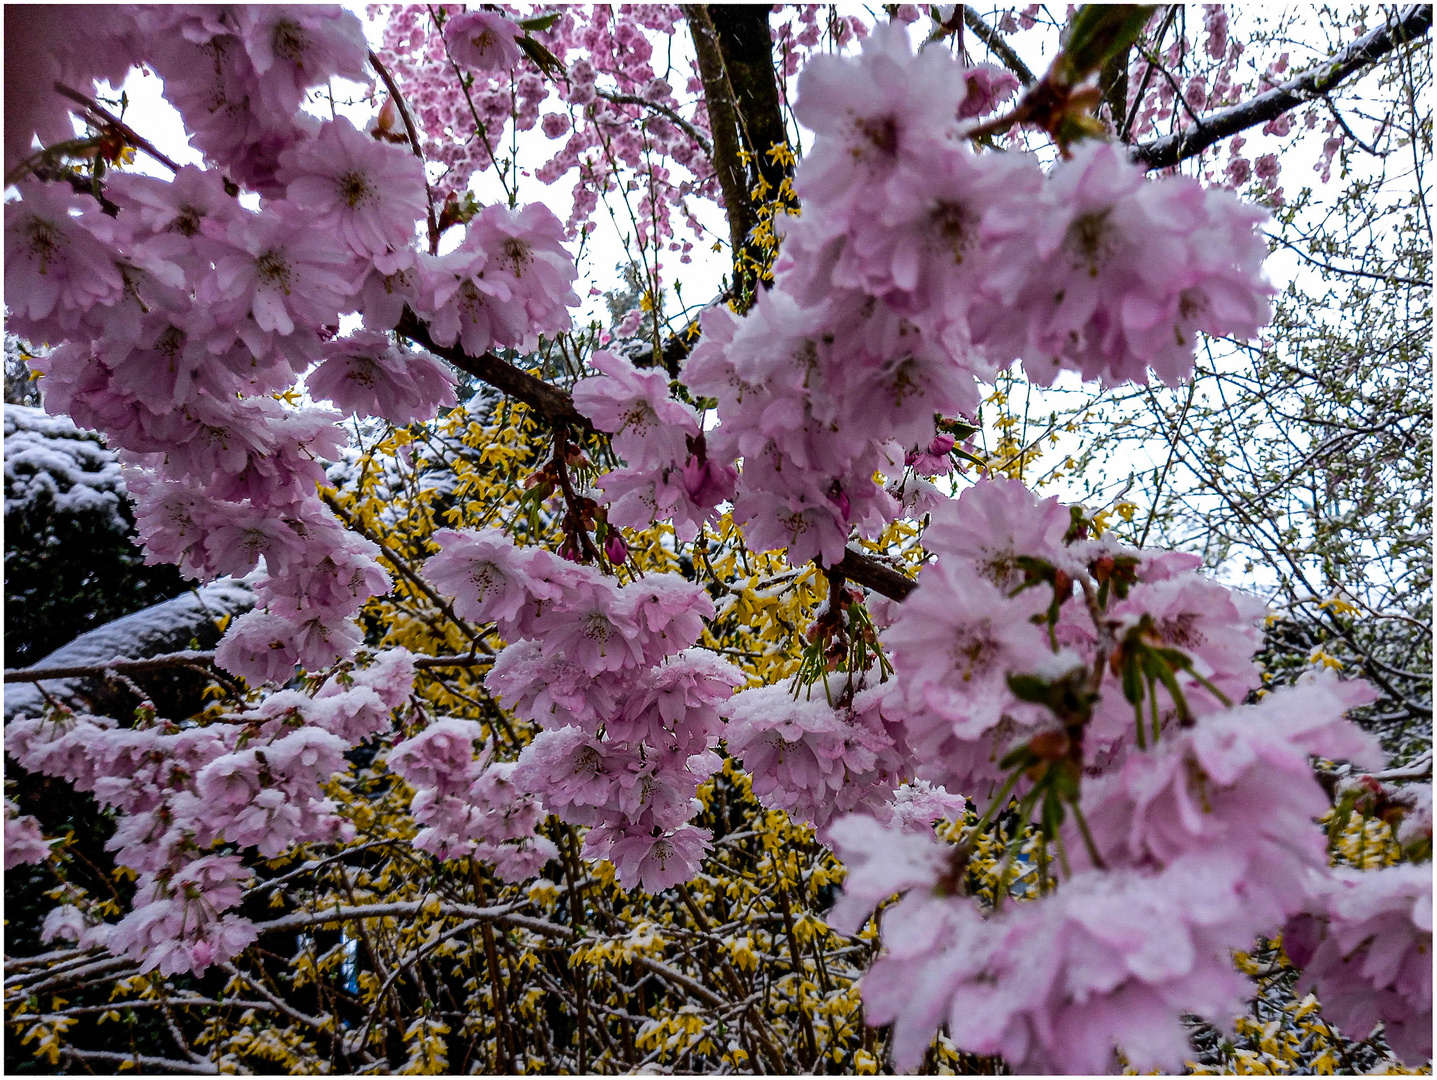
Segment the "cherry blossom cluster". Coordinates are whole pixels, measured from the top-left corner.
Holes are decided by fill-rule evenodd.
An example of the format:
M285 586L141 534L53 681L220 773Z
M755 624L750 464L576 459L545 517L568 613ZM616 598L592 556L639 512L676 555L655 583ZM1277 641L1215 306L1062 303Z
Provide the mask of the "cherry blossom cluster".
M1039 499L1018 481L999 479L976 483L956 501L936 508L923 544L939 558L921 577L922 585L901 607L883 637L898 676L888 707L906 711L904 731L926 779L975 796L990 794L1007 774L1000 761L1052 720L1047 705L1021 700L1007 679L1016 671L1057 681L1093 661L1102 633L1132 640L1130 652L1145 642L1184 651L1211 688L1182 673L1184 699L1189 705L1219 703L1215 692L1237 701L1261 680L1252 656L1261 643L1262 604L1196 573L1199 558L1174 552L1137 552L1106 536L1097 540L1075 538L1072 512L1055 498ZM1083 738L1089 760L1115 765L1152 733L1152 718L1137 727L1132 704L1122 695L1107 694L1095 701ZM1109 581L1103 620L1117 624L1104 632L1072 587L1084 578ZM1165 713L1156 722L1159 728L1176 723L1176 713ZM1034 574L1048 577L1045 587L1033 587Z
M417 249L416 226L427 206L423 167L409 150L372 137L342 118L322 122L300 109L308 90L333 76L364 77L367 45L358 18L337 8L135 8L104 33L124 40L160 74L207 166L180 168L171 180L118 172L106 178L103 203L58 184L22 181L19 200L5 204L9 327L32 341L59 344L45 359L45 407L101 432L147 473L133 481L139 527L152 561L171 561L196 578L249 574L263 558L259 608L235 621L219 650L221 665L256 681L286 681L297 663L313 671L349 654L361 639L352 617L366 601L390 588L375 546L342 528L317 497L324 459L337 457L344 438L335 411L287 407L272 397L312 370L309 389L345 410L407 424L454 402L451 378L435 359L400 347L389 334L408 306L428 321L434 340L480 354L494 347L533 348L539 335L567 328L575 270L558 221L543 207L488 206L470 220L457 247L441 257ZM360 311L368 329L336 338L341 315ZM257 211L240 205L236 183L262 195Z
M1314 902L1285 926L1282 937L1284 952L1303 972L1298 991L1314 990L1322 1004L1324 1016L1352 1035L1365 1034L1381 1021L1387 1043L1404 1061L1419 1062L1432 1055L1432 872L1430 864L1409 863L1361 872L1344 868L1314 877Z
M41 862L49 856L52 844L44 838L40 823L34 816L21 814L19 806L8 798L4 800L4 869L9 870L18 865Z
M648 251L665 245L684 261L705 232L687 201L692 198L719 200L719 184L703 148L708 126L707 110L679 97L701 94L702 86L695 73L676 88L655 66L656 43L683 31L680 7L672 4L625 5L619 8L535 7L532 14L543 24L542 45L564 69L564 78L549 80L536 64L524 60L516 41L527 36L515 8L462 11L458 5L372 5L371 13L385 16L382 41L423 138L425 157L445 167L436 189L441 198L463 196L471 177L500 163L516 175L520 172L508 158L507 125L521 131L539 130L559 144L550 158L522 170L549 185L578 173L565 232L573 239L592 228L601 195L624 186L632 192L636 241ZM465 92L457 92L456 71L470 82ZM681 240L675 233L682 222L694 237Z
M693 541L703 526L716 520L720 505L734 496L737 469L709 460L700 417L691 406L670 397L668 381L659 370L639 371L624 358L603 350L590 357L590 365L601 374L580 381L573 390L575 406L601 431L612 434L611 444L626 464L603 475L596 482L609 501L607 520L614 526L643 529L657 522L671 523L680 542Z
M899 513L899 503L873 480L875 472L898 475L909 452L932 453L936 415L975 415L979 382L1020 357L1032 377L1047 384L1064 368L1107 383L1146 379L1149 366L1171 384L1191 372L1197 331L1252 337L1268 317L1259 211L1176 175L1151 182L1110 143L1086 142L1046 174L1028 154L971 151L963 136L972 116L995 105L1004 89L992 77L974 78L950 53L931 47L914 55L902 24L876 27L857 58L815 57L802 72L796 115L818 135L794 177L804 214L787 222L774 287L742 318L726 310L709 311L685 380L695 392L716 399L721 423L707 441L714 457L745 462L733 509L753 546L787 549L796 565L816 556L837 563L851 529L871 537Z
M797 696L784 685L748 689L734 696L722 709L726 722L724 736L728 750L752 777L753 794L763 806L786 810L791 816L824 830L835 817L863 811L888 820L900 781L913 773L913 759L896 724L885 719L881 706L887 688L873 687L851 695L849 702L830 703L817 686L803 687Z
M477 857L493 864L502 880L519 881L535 876L549 859L558 857L557 847L535 831L545 812L532 793L514 784L515 763L492 761L493 745L484 741L481 725L475 722L447 716L433 722L413 738L397 743L387 755L387 767L416 791L411 808L415 821L423 826L414 845L445 859L461 856Z
M696 787L722 764L714 750L723 725L717 708L746 677L708 650L693 648L714 608L704 589L673 575L650 575L621 587L590 567L574 564L539 548L518 548L496 530L443 531L434 536L441 549L426 565L427 578L453 598L458 615L479 622L493 622L509 644L496 658L485 684L509 710L544 729L521 753L510 780L568 823L589 827L583 847L587 857L611 859L624 886L656 892L692 877L708 844L709 832L690 823L698 808Z
M988 822L995 811L1013 812L1045 842L1034 858L1057 888L1025 901L974 892L966 868L975 834L954 845L866 814L841 818L827 831L850 873L833 924L852 933L896 890L906 894L883 920L884 953L863 982L870 1022L895 1024L895 1065L916 1066L939 1025L966 1052L1002 1055L1016 1071L1104 1072L1119 1066L1176 1070L1189 1052L1185 1013L1226 1027L1251 991L1228 957L1296 917L1329 920L1311 981L1373 994L1381 1005L1343 1011L1358 1038L1379 1018L1398 1030L1403 1054L1430 1052L1430 1022L1430 997L1415 964L1430 946L1431 874L1333 876L1320 819L1332 806L1311 765L1312 757L1380 764L1383 752L1344 714L1376 697L1367 685L1318 674L1240 705L1262 683L1253 661L1262 607L1195 573L1196 558L1128 549L1108 536L1089 540L1083 520L1053 499L1040 500L1015 481L983 481L968 490L925 534L925 546L939 556L883 633L895 674L876 708L907 744L918 777L974 798ZM1369 938L1373 952L1360 965L1351 950ZM1016 846L1003 872L1023 872ZM1343 901L1353 889L1374 902Z
M233 912L252 877L241 853L250 849L272 859L299 843L344 841L353 837L353 825L343 820L322 787L346 766L345 753L358 744L390 730L391 712L407 700L414 676L413 658L401 648L381 653L366 667L334 676L312 695L290 689L267 696L253 710L204 727L182 727L163 721L123 728L110 718L56 711L45 717L14 720L6 729L5 751L29 771L60 777L118 811L117 829L107 845L119 864L138 872L133 908L115 924L88 925L74 907L46 927L52 938L72 937L139 960L142 971L198 972L236 955L256 938L252 922ZM23 827L20 845L7 838L7 860L36 861L48 853L36 827Z

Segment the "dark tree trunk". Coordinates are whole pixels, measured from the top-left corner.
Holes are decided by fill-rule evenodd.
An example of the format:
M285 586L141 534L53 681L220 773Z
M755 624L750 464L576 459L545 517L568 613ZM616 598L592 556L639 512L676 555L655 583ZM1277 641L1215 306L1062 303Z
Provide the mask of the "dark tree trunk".
M760 217L754 190L761 190L765 201L774 200L792 168L780 160L771 160L767 152L774 146L788 143L772 56L769 5L685 5L704 90L713 141L713 162L724 197L734 258L734 294L741 305L749 301L758 281L757 267L765 255L749 238Z

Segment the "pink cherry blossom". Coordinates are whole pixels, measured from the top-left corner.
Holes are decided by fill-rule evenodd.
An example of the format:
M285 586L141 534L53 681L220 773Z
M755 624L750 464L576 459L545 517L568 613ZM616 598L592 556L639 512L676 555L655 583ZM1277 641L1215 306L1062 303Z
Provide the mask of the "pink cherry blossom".
M648 893L657 893L694 876L711 839L709 830L691 826L685 826L673 832L658 837L641 833L625 835L613 840L607 851L607 856L614 863L621 884L626 888L642 887Z
M1341 867L1318 877L1316 915L1298 916L1283 932L1283 948L1302 971L1298 992L1311 988L1319 995L1324 1017L1340 1026L1350 1039L1368 1038L1374 1025L1381 1021L1386 1042L1402 1060L1416 1065L1432 1055L1432 876L1429 866L1408 863L1364 872Z
M338 313L346 308L353 287L342 274L351 261L339 238L328 231L313 227L308 217L294 211L247 216L233 223L227 232L228 249L217 257L213 273L200 283L198 294L202 302L214 305L216 317L232 323L251 315L258 330L287 336L304 326L320 326L337 321Z
M433 538L442 550L426 564L427 575L434 584L454 597L457 611L462 617L481 622L496 621L506 628L518 628L528 608L534 615L544 602L557 600L562 594L561 587L540 571L556 572L548 553L533 549L526 551L517 548L497 530L487 529L475 532L437 531Z
M984 229L998 244L989 286L1002 303L990 307L974 338L1004 353L1020 353L1031 376L1046 383L1064 366L1109 384L1129 379L1145 382L1149 365L1170 385L1190 373L1196 331L1252 338L1270 316L1266 297L1271 289L1260 276L1266 246L1256 230L1264 215L1225 192L1202 189L1195 181L1177 176L1149 182L1108 143L1086 143L1053 171L1038 203L995 210Z
M918 590L906 601L893 625L883 633L903 689L894 690L892 708L907 711L904 729L920 765L920 776L952 789L967 792L998 779L997 763L1023 728L1041 721L1041 714L1013 697L1007 683L1008 673L1042 671L1053 664L1055 657L1041 630L1030 620L1047 606L1034 589L1009 598L988 581L942 560L922 573Z
M5 204L6 305L11 329L37 342L62 340L66 331L77 329L81 315L97 304L108 307L116 304L124 282L110 249L95 239L72 213L83 208L98 209L93 199L69 194L54 186L28 181L18 185L22 198Z
M283 683L293 676L299 653L293 642L294 626L280 616L252 610L235 620L216 649L216 661L226 670L257 683L274 682Z
M478 70L504 70L512 68L522 60L522 52L514 40L524 34L513 21L498 11L468 10L452 16L445 25L444 37L454 61L463 68Z
M1018 90L1020 83L1016 76L996 64L984 63L965 68L963 75L966 85L966 93L957 114L960 119L977 118L995 110Z
M445 717L434 721L415 737L396 744L387 757L388 767L416 788L434 788L444 795L465 791L481 769L476 761L476 749L483 741L482 727L476 722L453 717Z
M801 198L825 205L853 196L859 185L883 177L914 143L942 138L954 125L966 88L958 62L943 49L924 49L914 58L905 28L899 24L879 25L864 42L861 57L853 59L819 55L810 60L800 77L796 116L821 137L806 160L804 181L795 185Z
M52 842L45 840L38 819L29 815L21 815L16 804L7 799L5 803L4 842L4 869L8 871L18 865L41 862L48 858Z
M598 430L612 433L614 449L635 469L652 468L686 460L688 456L687 440L699 434L698 418L692 408L670 397L667 377L659 370L640 371L621 356L602 350L590 356L590 365L602 374L580 381L573 390L575 406L593 421Z
M948 564L969 567L1001 589L1009 592L1022 582L1024 575L1016 560L1022 557L1041 559L1060 567L1066 564L1063 541L1072 521L1068 511L1056 498L1038 499L1023 483L1009 478L984 479L965 490L956 503L949 503L933 514L933 521L925 535L925 545Z
M416 221L424 218L426 205L423 166L408 150L372 139L343 117L324 124L317 138L298 143L281 154L278 179L286 185L286 197L293 205L311 213L310 226L336 230L353 253L377 260L383 272L392 272L391 253L406 251L414 244Z
M244 45L258 77L264 102L276 111L288 114L299 108L305 89L323 83L333 74L363 80L366 76L367 43L362 24L356 14L335 7L317 6L296 9L262 6L236 8L235 16Z
M330 400L345 411L381 417L398 426L432 416L439 407L452 407L456 402L451 374L436 360L426 354L399 348L386 334L363 330L325 344L326 361L308 377L307 384L313 396Z

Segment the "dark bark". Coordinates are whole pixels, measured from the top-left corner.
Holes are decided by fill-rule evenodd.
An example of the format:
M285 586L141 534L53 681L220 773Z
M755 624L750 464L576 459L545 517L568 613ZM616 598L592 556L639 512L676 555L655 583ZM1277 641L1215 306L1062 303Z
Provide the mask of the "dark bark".
M906 575L883 564L872 558L850 548L846 550L844 557L832 570L852 582L894 600L902 601L917 587L917 583Z
M569 394L517 368L489 352L475 358L457 346L447 347L436 344L431 337L427 326L407 308L395 331L462 370L531 407L552 426L568 426L583 432L593 432L590 420L576 410Z
M1124 122L1127 109L1130 47L1113 56L1103 67L1100 74L1099 86L1103 102L1107 112L1110 129L1116 134Z
M769 22L771 6L762 4L748 5L708 5L708 13L715 29L734 101L740 132L744 145L754 157L757 176L768 183L770 200L791 172L790 167L768 158L768 152L774 145L787 145L787 135L772 54L772 40Z
M1223 139L1256 125L1272 120L1298 105L1329 93L1353 75L1367 70L1390 53L1429 33L1433 19L1433 8L1427 4L1404 8L1393 23L1369 32L1339 51L1327 61L1248 101L1201 118L1179 133L1132 148L1131 155L1135 162L1149 169L1167 168L1194 156Z
M749 195L746 171L742 164L740 134L734 97L730 90L717 33L704 4L687 4L683 9L693 40L709 118L713 149L713 163L724 199L732 247L736 261L749 233L757 222L757 215Z
M762 265L766 254L749 239L761 216L753 191L764 188L763 200L775 199L792 166L768 157L771 147L788 144L773 56L769 23L770 5L754 5L684 5L694 42L713 138L712 160L724 195L734 259L734 293L744 304L758 284L757 267Z

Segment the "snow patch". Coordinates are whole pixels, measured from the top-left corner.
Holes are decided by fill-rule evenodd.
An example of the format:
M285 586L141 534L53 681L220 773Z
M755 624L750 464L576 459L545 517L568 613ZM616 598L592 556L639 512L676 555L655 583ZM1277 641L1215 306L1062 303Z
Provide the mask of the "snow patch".
M104 665L122 660L135 660L186 649L193 638L211 644L220 637L215 620L249 610L255 603L254 595L246 586L231 578L223 578L183 595L123 617L88 632L36 662L36 668ZM34 685L18 683L5 685L4 714L6 721L22 716L40 716L44 709L44 697ZM47 681L43 684L51 696L67 705L84 705L87 687L98 680L74 678Z

